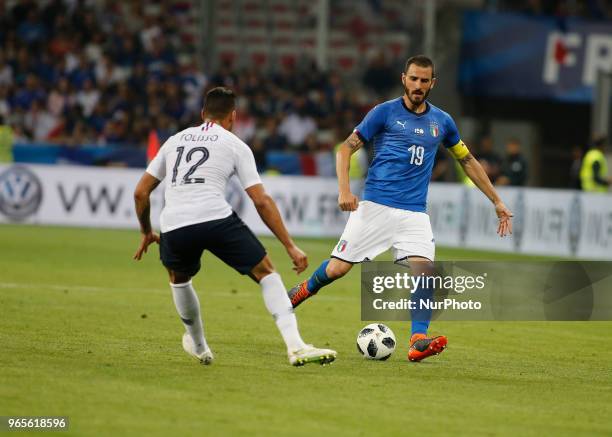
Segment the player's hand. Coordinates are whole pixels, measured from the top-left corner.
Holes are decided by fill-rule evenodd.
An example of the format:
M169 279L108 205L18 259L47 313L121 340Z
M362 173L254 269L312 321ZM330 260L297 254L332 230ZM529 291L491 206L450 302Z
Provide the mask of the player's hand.
M358 206L358 198L349 191L344 193L340 192L338 198L338 202L339 208L343 211L355 211Z
M308 260L306 255L300 248L295 245L293 245L287 248L287 252L292 260L294 265L293 270L298 274L302 273L308 266Z
M507 235L512 234L512 223L511 219L513 216L512 212L506 207L504 203L501 201L495 204L495 210L497 215L499 219L499 223L497 233L501 238Z
M143 254L147 252L147 247L153 243L159 244L160 239L159 235L153 232L151 232L146 234L142 234L142 240L140 245L133 258L133 259L137 260L141 259Z

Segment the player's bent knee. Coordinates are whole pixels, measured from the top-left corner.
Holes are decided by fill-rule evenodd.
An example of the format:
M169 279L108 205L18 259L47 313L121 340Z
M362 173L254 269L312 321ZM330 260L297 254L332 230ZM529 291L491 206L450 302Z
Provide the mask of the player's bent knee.
M266 255L259 264L254 267L250 273L249 276L259 283L263 278L270 274L275 272L274 267L269 257Z
M331 259L326 269L326 273L329 278L333 279L337 279L342 277L348 273L351 269L353 265L350 263L340 260L336 258L331 258Z
M184 273L178 272L168 269L167 269L169 274L170 282L173 284L180 284L188 282L191 278L190 276Z
M414 275L423 275L430 276L435 274L435 266L434 262L426 258L422 257L408 257L408 263Z

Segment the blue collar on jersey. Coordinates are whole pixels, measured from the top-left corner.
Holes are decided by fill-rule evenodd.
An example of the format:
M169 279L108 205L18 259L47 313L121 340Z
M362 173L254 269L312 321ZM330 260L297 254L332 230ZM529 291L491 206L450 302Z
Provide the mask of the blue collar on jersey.
M430 104L426 101L425 100L426 109L421 113L417 113L408 108L402 96L401 98L400 96L401 103L405 110L418 117L422 116L428 113L430 109Z

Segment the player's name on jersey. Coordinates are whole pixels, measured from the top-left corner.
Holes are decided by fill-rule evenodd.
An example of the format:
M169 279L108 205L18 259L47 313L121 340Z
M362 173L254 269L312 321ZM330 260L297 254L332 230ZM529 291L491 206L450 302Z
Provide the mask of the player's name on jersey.
M195 142L212 141L217 141L218 139L218 135L209 135L199 134L201 135L192 134L186 133L188 134L182 134L179 139L181 141L191 141Z

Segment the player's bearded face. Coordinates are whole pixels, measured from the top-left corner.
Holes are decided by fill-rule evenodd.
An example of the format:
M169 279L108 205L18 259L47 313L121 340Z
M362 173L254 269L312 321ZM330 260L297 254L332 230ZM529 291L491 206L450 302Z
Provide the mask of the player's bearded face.
M427 68L419 67L413 64L409 68L409 70L405 73L402 81L406 96L413 105L418 106L426 100L433 85L433 79L431 76L431 69Z
M408 98L413 105L418 105L424 102L427 98L430 92L431 87L427 87L425 90L421 89L415 89L411 90L404 81L404 86L405 92Z

